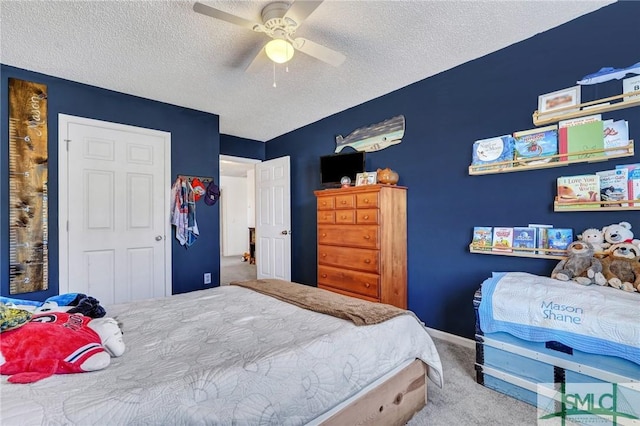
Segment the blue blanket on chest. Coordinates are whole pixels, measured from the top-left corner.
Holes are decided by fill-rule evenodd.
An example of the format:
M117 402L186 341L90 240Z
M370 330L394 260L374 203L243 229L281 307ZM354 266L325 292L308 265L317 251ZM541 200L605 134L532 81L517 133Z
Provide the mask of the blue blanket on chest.
M557 341L580 351L624 358L640 365L640 294L626 292L609 287L602 287L595 285L585 287L573 282L567 282L520 272L496 273L482 283L482 297L478 311L482 331L486 333L497 332L505 332L522 339L535 342Z

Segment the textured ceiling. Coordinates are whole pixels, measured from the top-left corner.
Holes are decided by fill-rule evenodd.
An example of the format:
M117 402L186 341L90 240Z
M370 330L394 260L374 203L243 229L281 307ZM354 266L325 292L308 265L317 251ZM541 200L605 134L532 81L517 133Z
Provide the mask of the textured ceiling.
M192 1L0 1L0 62L10 65L129 94L220 115L220 133L265 141L517 42L611 3L607 0L538 1L325 1L304 22L295 34L342 52L348 59L337 69L299 52L290 61L287 74L281 65L275 68L277 87L273 88L274 68L269 64L255 73L244 73L245 69L266 41L266 35L195 13ZM201 1L206 4L255 22L260 22L260 12L269 1Z

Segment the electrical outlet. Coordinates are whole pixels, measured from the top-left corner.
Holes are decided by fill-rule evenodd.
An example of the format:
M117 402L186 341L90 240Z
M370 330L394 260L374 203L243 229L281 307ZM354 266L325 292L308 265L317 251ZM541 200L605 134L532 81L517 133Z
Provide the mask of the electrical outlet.
M204 276L204 284L211 284L211 273L205 273Z

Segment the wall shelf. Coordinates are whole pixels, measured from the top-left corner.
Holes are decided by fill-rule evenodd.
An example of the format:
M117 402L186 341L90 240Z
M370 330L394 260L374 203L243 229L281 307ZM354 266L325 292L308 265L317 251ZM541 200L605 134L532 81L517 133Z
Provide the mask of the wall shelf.
M593 211L597 212L604 211L623 211L640 210L640 200L627 200L605 201L594 201L596 202L582 201L560 203L556 197L554 204L554 212L576 212ZM627 203L636 204L633 206L613 206L613 204L629 204ZM578 207L572 206L572 204L582 206Z
M587 102L572 106L556 109L551 112L545 113L540 113L537 109L533 114L533 121L534 125L538 126L555 123L562 120L576 118L589 115L596 114L628 108L640 106L640 96L632 98L630 96L640 95L640 91L635 91ZM630 98L625 100L624 98Z
M495 255L504 256L521 257L545 259L557 260L561 260L565 258L566 250L534 248L535 249L527 248L517 248L512 252L499 252L490 250L493 246L489 247L485 246L480 247L470 243L469 248L470 253L478 254ZM543 250L545 254L536 253Z
M514 172L567 166L567 165L579 163L589 163L607 161L614 159L634 156L634 141L630 140L627 146L596 150L591 150L578 152L566 153L545 157L555 161L550 161L545 163L529 164L519 164L527 160L519 159L488 164L474 165L469 165L469 175L479 175ZM589 154L604 154L601 156L562 160L558 158L563 157L579 155L586 155ZM609 151L621 151L626 150L625 152L607 155L603 155Z

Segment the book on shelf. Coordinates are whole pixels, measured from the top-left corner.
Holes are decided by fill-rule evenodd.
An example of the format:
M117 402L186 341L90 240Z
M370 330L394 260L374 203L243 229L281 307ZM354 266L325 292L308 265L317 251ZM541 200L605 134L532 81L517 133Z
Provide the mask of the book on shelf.
M519 163L523 165L532 165L546 163L553 161L557 161L557 157L551 157L558 154L558 125L551 125L544 127L519 131L513 133L514 147L514 159Z
M616 169L626 169L628 172L628 196L630 200L640 200L640 163L636 163L634 164L616 165ZM636 207L640 206L640 203L630 203L629 205L632 207Z
M574 209L598 207L592 204L580 204L579 201L590 202L600 202L600 177L596 174L584 174L586 175L566 176L557 177L557 203L564 204L562 208Z
M601 114L594 114L592 115L559 121L558 126L558 153L560 154L559 161L566 161L569 159L575 159L575 156L570 157L562 154L567 154L572 152L588 150L586 149L588 148L580 149L577 137L581 136L580 134L589 130L594 131L591 127L579 129L578 131L569 131L570 128L576 127L588 124L592 126L598 127L598 125L592 123L602 123ZM571 145L569 142L569 138L571 134L573 137ZM604 147L604 138L602 134L603 145Z
M566 128L566 150L568 160L592 158L600 157L604 156L604 142L603 121L594 121ZM584 153L584 151L599 150L603 152L589 153Z
M624 120L607 120L603 122L604 149L609 149L619 147L627 147L629 144L628 121ZM627 152L626 148L621 150L611 150L605 151L605 155L608 156L619 154L623 154Z
M493 244L492 251L499 252L512 252L513 240L513 227L493 227Z
M548 229L553 227L553 225L547 224L528 224L528 227L536 229L536 248L543 249L548 249ZM536 254L546 254L546 250L538 250Z
M514 155L513 139L511 135L505 135L496 137L474 141L472 153L472 166L492 165L493 163L508 162L499 166L500 168L511 167ZM495 167L476 167L477 170L489 170Z
M566 250L569 244L573 243L573 228L548 228L548 248L556 250ZM554 252L549 253L559 255L562 253Z
M518 250L519 248L534 249L536 248L536 229L533 227L514 227L513 232L513 251L515 252L520 251L533 254L536 250Z
M628 200L629 199L628 169L624 168L615 169L596 172L600 179L600 197L601 201L611 201ZM629 203L621 203L619 204L608 204L602 205L605 207L622 206L627 207Z
M472 245L474 249L481 250L486 250L490 251L492 244L493 228L485 226L476 226L473 230Z

